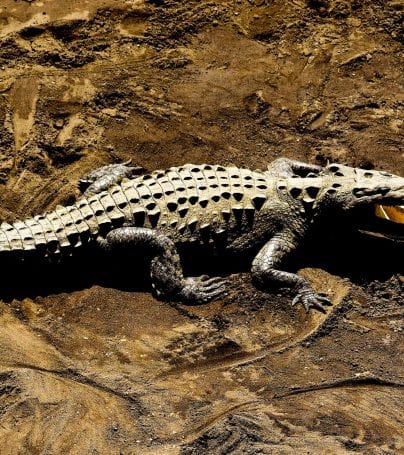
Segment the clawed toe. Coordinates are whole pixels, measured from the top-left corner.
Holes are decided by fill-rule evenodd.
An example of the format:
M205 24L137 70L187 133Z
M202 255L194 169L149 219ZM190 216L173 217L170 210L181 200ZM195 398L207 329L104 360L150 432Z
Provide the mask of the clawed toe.
M224 294L225 288L225 280L219 277L210 278L205 275L198 277L191 277L186 279L186 283L180 297L186 303L205 303Z
M312 308L323 313L327 313L323 305L328 306L332 305L331 301L326 297L322 295L317 294L313 291L302 291L296 295L292 302L292 306L296 305L301 302L308 313Z

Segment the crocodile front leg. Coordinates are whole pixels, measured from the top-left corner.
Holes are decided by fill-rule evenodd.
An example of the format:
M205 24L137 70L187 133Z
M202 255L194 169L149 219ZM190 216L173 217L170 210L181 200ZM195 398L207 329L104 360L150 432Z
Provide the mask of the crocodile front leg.
M205 275L198 277L184 277L179 255L173 241L164 235L154 230L146 228L130 227L124 227L110 231L104 239L100 238L98 241L101 246L107 249L114 247L146 247L151 253L153 257L151 261L150 273L153 287L159 297L183 301L181 302L191 304L205 303L223 294L225 287L224 280L218 277L210 278Z
M307 312L311 307L325 313L324 305L331 305L331 302L325 297L319 295L313 290L308 282L302 277L292 273L280 270L279 267L284 259L297 247L297 241L292 232L284 231L276 235L264 245L255 258L252 264L252 272L253 280L259 285L268 287L271 283L275 283L281 286L290 287L296 291L296 295L292 302L292 306L302 302Z
M90 172L81 178L78 185L80 190L86 196L91 196L107 189L114 184L118 184L125 178L129 178L144 173L146 170L139 166L129 166L130 162L123 163L107 165Z

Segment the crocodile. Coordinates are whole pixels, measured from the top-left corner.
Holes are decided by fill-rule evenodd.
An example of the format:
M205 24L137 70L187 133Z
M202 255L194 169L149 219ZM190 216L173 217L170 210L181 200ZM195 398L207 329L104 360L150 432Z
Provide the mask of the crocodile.
M177 300L190 305L207 302L225 293L226 283L222 277L185 277L177 247L194 242L202 246L209 245L217 253L255 253L251 268L252 280L258 286L270 289L274 285L291 288L294 292L293 305L300 303L308 310L313 309L325 312L325 306L332 304L325 294L315 292L305 278L282 269L282 264L304 241L308 234L319 221L337 213L347 213L359 207L377 204L404 205L404 178L385 172L361 169L333 163L323 167L279 157L264 170L253 170L231 166L186 164L182 166L148 172L127 163L107 165L84 176L78 183L82 193L72 205L58 207L52 211L10 224L3 222L0 226L0 254L6 252L23 260L34 252L52 261L58 261L89 244L107 250L119 247L126 249L146 248L150 255L150 277L155 294L161 298Z

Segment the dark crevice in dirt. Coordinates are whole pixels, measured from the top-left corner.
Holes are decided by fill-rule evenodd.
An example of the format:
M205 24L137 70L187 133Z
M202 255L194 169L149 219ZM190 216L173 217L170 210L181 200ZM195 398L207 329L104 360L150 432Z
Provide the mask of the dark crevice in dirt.
M299 394L322 390L327 389L333 389L343 387L373 386L400 387L400 388L404 387L404 383L394 382L396 381L390 381L379 377L368 375L361 375L359 376L355 376L350 378L340 379L330 382L291 389L283 393L275 394L273 398L277 399Z

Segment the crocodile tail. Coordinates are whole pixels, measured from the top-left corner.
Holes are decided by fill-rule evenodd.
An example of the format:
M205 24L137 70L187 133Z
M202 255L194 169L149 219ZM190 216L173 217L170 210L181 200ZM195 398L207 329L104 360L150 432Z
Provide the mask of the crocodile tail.
M19 257L23 257L33 253L38 253L43 256L48 257L60 255L60 253L69 252L73 249L80 246L91 237L92 232L89 226L83 220L76 206L70 206L66 207L59 207L54 211L40 215L21 221L16 221L11 224L3 223L0 226L0 252L10 252Z

